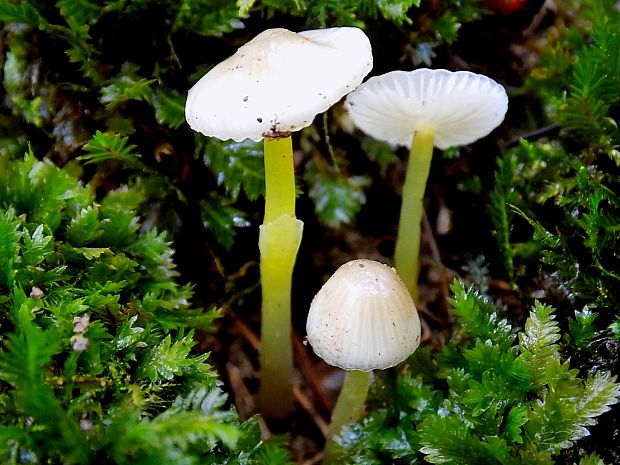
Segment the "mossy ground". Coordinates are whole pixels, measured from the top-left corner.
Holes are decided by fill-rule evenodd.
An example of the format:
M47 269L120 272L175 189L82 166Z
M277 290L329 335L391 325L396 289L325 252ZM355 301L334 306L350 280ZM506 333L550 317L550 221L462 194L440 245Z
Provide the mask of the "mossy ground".
M619 463L617 406L604 413L619 396L611 377L619 375L619 217L620 18L614 2L393 1L331 2L172 0L0 1L2 85L0 112L0 380L0 459L8 463L122 463L142 459L148 463L315 463L323 446L322 431L342 376L317 360L303 341L305 318L313 294L341 263L359 256L391 263L407 153L348 130L341 104L294 138L299 189L297 215L306 225L295 273L293 299L299 409L286 421L261 425L284 438L260 444L255 408L260 300L257 241L262 215L262 151L259 144L218 142L193 133L183 121L185 91L209 68L268 27L304 28L347 25L363 26L374 48L374 74L426 66L484 73L506 86L511 103L505 122L488 137L466 148L435 153L425 199L419 310L424 320L423 349L405 367L377 376L368 417L344 438L344 463L581 464ZM77 331L73 318L90 314L92 333ZM32 355L28 373L20 372L15 358L19 352ZM83 335L90 340L89 350L78 353L73 345ZM44 309L38 302L34 287L44 289ZM129 337L131 346L118 346L121 337Z

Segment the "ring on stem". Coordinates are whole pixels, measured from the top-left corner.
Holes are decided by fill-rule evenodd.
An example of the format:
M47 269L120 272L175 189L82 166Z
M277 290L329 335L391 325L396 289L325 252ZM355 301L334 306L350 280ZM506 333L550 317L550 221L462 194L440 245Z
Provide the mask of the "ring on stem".
M259 357L262 381L260 386L258 402L263 411L289 413L292 409L292 389L293 367L291 333L291 290L293 269L302 236L303 222L295 218L295 189L292 144L290 136L283 138L264 138L264 157L266 186L264 223L260 228L259 239L261 282L262 288L261 351Z

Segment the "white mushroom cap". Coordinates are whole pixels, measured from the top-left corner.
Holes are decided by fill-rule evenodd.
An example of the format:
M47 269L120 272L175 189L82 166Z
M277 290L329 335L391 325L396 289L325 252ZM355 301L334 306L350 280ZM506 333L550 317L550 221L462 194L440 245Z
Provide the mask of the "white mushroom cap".
M258 142L266 135L275 135L295 131L310 125L317 114L323 112L359 85L372 68L372 53L370 43L364 32L357 28L343 27L304 31L297 34L285 29L268 29L238 49L236 53L213 68L190 89L185 108L186 118L191 128L204 134L224 140L229 139L239 141L248 138Z
M487 135L503 121L508 106L508 97L502 86L486 76L464 71L453 72L445 70L418 69L410 72L393 71L383 75L371 78L347 97L345 105L355 125L374 138L396 145L411 147L414 131L429 128L434 129L434 145L442 150L452 146L469 144Z
M367 371L392 367L405 359L418 347L420 340L420 320L414 303L407 289L394 269L376 261L360 259L348 262L341 266L322 287L312 301L306 325L307 339L316 354L329 364L348 370Z

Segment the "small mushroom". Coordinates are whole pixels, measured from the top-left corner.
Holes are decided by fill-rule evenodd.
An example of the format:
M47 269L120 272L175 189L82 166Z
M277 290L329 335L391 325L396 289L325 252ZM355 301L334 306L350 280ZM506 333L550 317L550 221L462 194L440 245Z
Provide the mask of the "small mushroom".
M328 463L334 452L334 438L347 423L360 418L367 395L371 370L392 367L404 360L419 346L421 332L419 316L412 298L394 268L372 260L359 259L345 263L332 275L315 296L311 304L306 326L307 338L315 353L327 363L348 371L333 413L327 440L324 463Z
M316 115L323 112L357 87L372 68L372 54L368 38L359 28L341 27L306 31L297 33L279 28L266 30L238 49L236 53L214 67L189 90L186 106L186 118L191 128L206 135L216 137L223 140L230 139L241 141L247 138L257 141L267 138L276 138L309 126Z
M261 382L259 400L263 412L272 416L284 416L292 407L292 380L293 370L291 340L290 295L292 271L301 239L303 223L295 218L295 184L291 133L310 125L317 114L323 112L359 85L372 67L371 43L359 28L341 27L295 33L285 29L268 29L238 49L236 53L214 67L190 89L185 108L186 118L191 128L208 136L239 141L247 138L257 141L264 140L265 186L265 215L259 238L259 247L261 252L262 316Z
M419 268L419 254L421 221L423 213L423 199L434 147L445 149L449 147L469 144L487 135L504 120L509 98L502 86L486 76L465 71L453 72L445 70L418 69L410 72L396 71L371 78L346 97L346 108L355 125L370 136L393 145L401 145L410 148L410 158L403 190L403 198L394 258L396 267L414 298L418 298L417 283Z

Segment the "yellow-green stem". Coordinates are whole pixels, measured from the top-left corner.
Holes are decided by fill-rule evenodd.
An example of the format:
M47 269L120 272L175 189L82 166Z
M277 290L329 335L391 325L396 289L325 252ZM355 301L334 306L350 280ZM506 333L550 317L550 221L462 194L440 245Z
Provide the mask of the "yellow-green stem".
M259 392L259 406L263 414L276 418L285 416L292 411L292 389L293 365L291 335L291 296L292 274L298 249L301 242L303 223L295 218L295 190L292 146L290 137L281 139L265 139L265 177L266 187L264 224L260 227L259 244L261 257L260 265L262 292L261 349L259 358L261 373L261 382Z
M421 238L421 224L423 216L423 201L427 179L429 174L433 150L434 131L431 127L416 131L414 135L402 194L402 200L397 240L396 240L394 260L396 268L412 296L417 302L418 296L419 257Z
M287 214L295 217L295 187L293 154L291 137L276 138L274 139L268 138L264 139L265 192L265 214L263 224L267 224L275 220L282 215Z
M362 416L365 402L367 397L371 376L371 372L355 371L347 371L345 378L344 383L333 411L325 446L323 461L323 465L329 465L335 458L338 446L335 439L340 433L342 428L351 422L357 420Z

